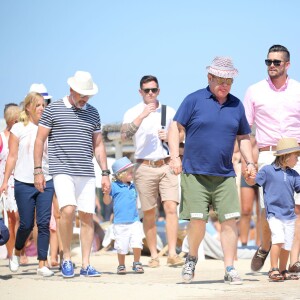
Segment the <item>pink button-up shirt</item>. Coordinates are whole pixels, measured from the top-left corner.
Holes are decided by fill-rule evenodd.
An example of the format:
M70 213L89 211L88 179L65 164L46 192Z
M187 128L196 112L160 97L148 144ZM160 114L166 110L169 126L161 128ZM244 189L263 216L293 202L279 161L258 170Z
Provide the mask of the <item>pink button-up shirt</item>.
M268 78L257 83L249 87L246 92L245 98L243 103L244 105L247 119L250 125L256 124L256 138L259 149L267 146L275 146L280 138L285 137L295 137L300 144L300 83L292 79L287 78L286 82L279 90L274 86L270 78Z

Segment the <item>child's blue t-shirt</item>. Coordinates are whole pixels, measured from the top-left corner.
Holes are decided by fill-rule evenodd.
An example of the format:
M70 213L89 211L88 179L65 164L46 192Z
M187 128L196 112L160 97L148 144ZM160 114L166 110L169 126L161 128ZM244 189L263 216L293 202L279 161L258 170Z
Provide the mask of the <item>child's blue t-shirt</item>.
M282 170L282 169L274 164L270 164L272 165L267 165L260 169L256 176L256 184L263 187L264 202L266 211L267 218L274 216L279 219L284 220L291 220L296 218L295 207L294 192L299 193L300 191L300 176L295 170L291 169Z
M112 183L111 190L110 194L112 198L113 204L114 219L113 222L114 224L127 223L132 223L138 221L139 217L137 207L137 194L134 183L130 183L129 185L125 184L120 181L116 181Z

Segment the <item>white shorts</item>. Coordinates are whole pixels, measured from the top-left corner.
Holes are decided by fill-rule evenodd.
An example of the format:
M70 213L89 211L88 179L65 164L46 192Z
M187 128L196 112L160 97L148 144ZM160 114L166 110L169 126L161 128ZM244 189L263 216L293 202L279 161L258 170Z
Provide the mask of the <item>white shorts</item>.
M69 205L76 206L78 211L94 214L95 212L95 177L73 176L63 174L53 175L54 186L59 206L59 209Z
M113 231L114 231L115 239L114 247L117 251L118 254L124 254L124 255L128 253L130 249L137 248L143 249L143 240L144 236L143 227L141 222L137 221L138 222L130 223L118 224L114 224Z
M274 163L275 157L273 154L275 152L271 151L263 151L259 153L258 166L258 167L260 170L263 166L272 164L273 161ZM259 186L260 207L263 208L265 208L263 195L263 188ZM296 205L300 205L300 193L295 193L294 195L295 203ZM298 162L296 165L293 169L300 173L300 162L298 158Z
M271 235L272 243L273 244L277 244L281 243L283 244L282 248L288 251L290 251L293 243L295 226L295 219L293 220L280 220L275 217L270 217L268 221L272 236Z

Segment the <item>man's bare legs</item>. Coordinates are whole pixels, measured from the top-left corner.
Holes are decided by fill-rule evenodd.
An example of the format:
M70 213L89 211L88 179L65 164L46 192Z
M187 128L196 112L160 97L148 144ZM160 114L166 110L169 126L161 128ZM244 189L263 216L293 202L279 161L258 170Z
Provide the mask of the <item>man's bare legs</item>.
M176 251L176 247L178 231L178 224L177 207L177 203L173 201L167 201L163 202L164 209L166 217L166 232L167 236L168 246L169 257L173 257L177 255Z
M261 249L265 251L269 251L271 242L271 233L268 222L267 223L265 208L263 208L261 212Z
M230 220L228 220L221 223L221 231L220 235L221 239L221 243L224 256L224 264L225 268L229 266L233 266L234 264L234 259L236 255L238 235L236 222L235 218Z
M198 251L200 244L203 239L205 235L206 227L206 221L197 219L191 219L188 229L187 238L188 236L189 252L189 256L196 257L198 257Z
M59 227L60 234L63 248L63 252L64 260L71 260L71 244L73 232L73 223L75 215L75 211L76 207L71 205L70 205L62 207L61 210L61 215Z
M156 208L152 208L152 209L145 211L144 212L143 222L143 226L149 250L152 258L154 259L158 257L157 248L157 236L156 223Z
M86 267L90 265L90 256L92 244L94 236L94 231L93 214L87 213L86 213L79 211L79 218L81 223L80 226L80 239L81 243L82 259L82 268L86 270Z
M299 261L300 245L300 205L296 205L295 208L295 212L297 216L297 218L295 222L295 230L293 243L292 248L290 254L290 266L292 266Z

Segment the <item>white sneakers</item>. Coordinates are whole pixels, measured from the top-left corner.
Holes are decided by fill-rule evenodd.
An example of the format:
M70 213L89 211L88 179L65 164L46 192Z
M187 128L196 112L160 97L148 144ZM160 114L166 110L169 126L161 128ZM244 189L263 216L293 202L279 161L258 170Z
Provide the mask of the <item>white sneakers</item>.
M20 257L13 254L11 258L9 260L9 268L11 271L12 272L17 272L19 268L20 261Z
M48 267L44 266L42 268L38 268L37 271L37 275L39 275L45 277L50 277L54 275L54 272L49 269Z
M9 260L9 268L11 272L17 272L19 268L20 262L20 257L13 254L11 258ZM49 269L48 267L44 266L42 268L38 268L37 271L37 275L39 275L45 277L49 277L54 275L54 272Z

